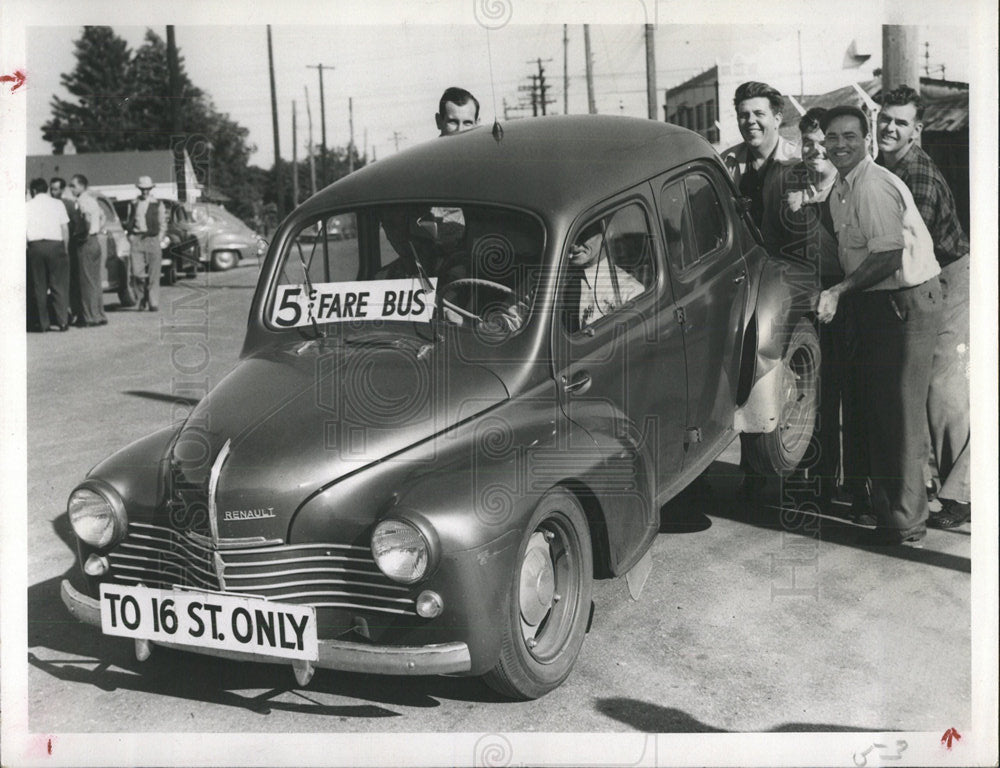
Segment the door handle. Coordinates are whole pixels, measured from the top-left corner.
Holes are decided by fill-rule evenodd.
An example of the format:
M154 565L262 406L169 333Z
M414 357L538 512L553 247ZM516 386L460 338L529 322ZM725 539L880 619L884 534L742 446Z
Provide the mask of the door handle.
M561 377L562 385L564 393L568 394L579 393L584 393L589 389L592 382L590 375L586 371L575 374L571 381L566 375Z
M734 277L733 277L732 281L735 285L741 283L746 279L747 275L746 271L742 271Z

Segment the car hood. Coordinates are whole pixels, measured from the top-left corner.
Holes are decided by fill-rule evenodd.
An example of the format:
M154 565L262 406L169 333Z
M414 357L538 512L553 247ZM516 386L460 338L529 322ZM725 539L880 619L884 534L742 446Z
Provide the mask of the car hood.
M508 398L508 393L498 377L487 369L407 340L352 345L306 342L267 351L240 362L191 412L172 446L170 459L174 525L207 514L219 538L285 538L292 515L305 500L329 484L374 462L382 461ZM214 465L218 464L214 488L209 488Z

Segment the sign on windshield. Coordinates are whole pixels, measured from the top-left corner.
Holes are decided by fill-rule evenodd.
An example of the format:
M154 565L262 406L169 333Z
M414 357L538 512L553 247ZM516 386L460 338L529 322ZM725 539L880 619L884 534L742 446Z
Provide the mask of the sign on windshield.
M542 258L543 230L537 219L525 213L491 206L438 203L393 204L346 211L331 211L302 222L284 248L268 314L269 324L280 329L354 321L396 321L427 323L437 318L453 325L511 332L521 328L529 312Z

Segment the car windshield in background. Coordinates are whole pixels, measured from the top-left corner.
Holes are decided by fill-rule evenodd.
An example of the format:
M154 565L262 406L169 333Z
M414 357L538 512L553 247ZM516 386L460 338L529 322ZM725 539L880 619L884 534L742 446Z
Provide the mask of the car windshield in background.
M525 213L493 206L437 203L378 206L350 211L332 211L303 222L284 247L267 317L274 328L321 327L343 322L384 324L393 321L428 323L436 318L457 327L507 335L522 329L532 305L544 247L544 231L537 219Z

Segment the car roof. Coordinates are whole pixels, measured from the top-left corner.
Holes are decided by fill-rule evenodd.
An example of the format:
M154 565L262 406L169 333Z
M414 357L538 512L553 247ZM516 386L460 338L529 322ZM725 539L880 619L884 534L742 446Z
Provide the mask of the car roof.
M503 139L496 141L488 124L459 134L435 139L369 165L327 187L304 204L310 212L344 204L406 199L445 199L514 205L545 214L577 211L685 162L718 156L700 135L670 124L638 118L590 115L529 118L503 123Z

